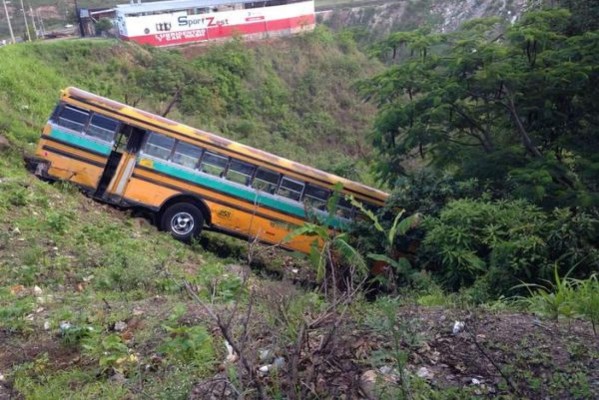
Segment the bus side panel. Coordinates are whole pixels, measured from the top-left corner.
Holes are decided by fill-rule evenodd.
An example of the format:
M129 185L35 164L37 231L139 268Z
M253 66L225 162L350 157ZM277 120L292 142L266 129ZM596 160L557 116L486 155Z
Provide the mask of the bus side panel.
M208 201L207 203L210 209L212 216L212 225L217 228L251 238L257 238L259 241L272 244L279 244L283 247L309 254L311 245L315 238L303 235L294 238L288 241L286 239L288 236L297 226L289 223L274 220L260 216L257 209L257 213L246 212Z
M254 237L271 244L280 244L284 247L303 252L308 253L315 237L299 236L288 242L284 240L297 225L290 222L270 218L265 214L273 212L258 208L253 212L248 209L244 210L239 208L251 206L219 194L201 190L191 185L180 183L166 177L155 174L151 172L136 169L126 188L124 198L131 201L142 204L150 208L157 209L168 199L180 193L193 193L205 201L211 213L212 226L218 229L246 237ZM220 203L220 201L232 204L232 206ZM301 220L297 220L296 224L302 224Z
M159 209L166 200L180 193L180 191L155 184L133 177L129 181L124 193L124 199L136 202L155 210Z
M95 188L100 177L104 169L106 159L79 149L74 148L66 145L41 138L36 151L36 156L40 157L50 162L50 167L47 172L50 177L62 180L67 180L90 189Z

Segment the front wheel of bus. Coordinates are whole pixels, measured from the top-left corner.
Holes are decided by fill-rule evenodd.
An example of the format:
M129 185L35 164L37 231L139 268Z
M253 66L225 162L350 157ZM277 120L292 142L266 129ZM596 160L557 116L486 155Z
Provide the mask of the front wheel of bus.
M174 238L181 241L189 242L200 234L204 223L204 218L202 213L197 207L192 204L186 203L177 203L166 209L161 218L161 228L165 231L169 231Z

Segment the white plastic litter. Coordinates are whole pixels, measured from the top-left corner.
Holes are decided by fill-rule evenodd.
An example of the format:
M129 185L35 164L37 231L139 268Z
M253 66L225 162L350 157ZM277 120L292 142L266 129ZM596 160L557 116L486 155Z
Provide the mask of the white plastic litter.
M453 327L453 334L456 335L461 332L464 328L465 327L465 323L461 321L455 321Z
M72 324L66 321L64 321L59 324L59 326L60 330L64 332L65 331L70 330L68 329L72 328Z
M417 376L423 379L432 379L434 376L433 372L432 372L425 367L421 367L417 372Z
M236 361L237 361L238 358L233 349L233 348L227 340L225 340L224 343L227 350L227 352L226 361L232 363Z

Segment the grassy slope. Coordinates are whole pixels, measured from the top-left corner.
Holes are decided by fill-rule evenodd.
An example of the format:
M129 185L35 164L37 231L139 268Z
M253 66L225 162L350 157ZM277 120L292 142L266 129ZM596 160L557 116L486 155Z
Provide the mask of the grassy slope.
M213 348L211 338L204 329L207 324L193 320L195 307L181 291L178 281L184 278L197 286L202 294L218 303L228 301L240 291L240 279L234 274L228 274L226 264L237 259L220 259L200 249L184 246L159 233L142 219L128 219L120 212L87 199L69 185L43 183L24 170L22 156L32 151L42 126L55 103L60 87L75 85L123 100L126 93L139 92L130 78L152 60L152 53L115 41L83 40L8 46L0 50L0 133L11 141L10 149L3 151L0 160L0 371L8 379L13 391L28 398L122 398L127 395L139 396L142 390L133 383L109 380L116 370L144 382L143 393L151 398L185 398L192 382L215 371L214 354L224 352L220 345ZM303 78L294 71L284 71L277 77L272 63L292 65L283 52L254 48L255 57L264 56L264 62L247 71L251 77L239 90L252 97L252 82L276 79L284 92L296 82L284 82L285 77ZM344 56L335 44L312 44L312 61L318 66ZM143 92L140 107L161 109L163 101L153 93ZM228 126L226 118L194 116L219 126ZM279 140L270 144L291 156L296 153ZM114 332L114 323L127 320L129 327L123 332ZM213 235L207 245L214 247L227 240ZM348 91L330 78L325 87L336 85L337 94ZM153 362L161 364L146 371L136 370ZM197 350L183 354L177 348L191 346ZM308 64L302 59L298 66L307 74ZM195 118L177 113L177 117L193 122ZM61 330L60 325L69 322L71 330ZM9 390L0 384L0 398ZM311 73L312 79L321 79L321 72ZM168 335L169 329L178 329L178 336ZM299 95L289 92L284 97L290 100ZM257 123L262 124L265 115L257 115ZM288 56L302 58L297 52L291 51ZM239 248L229 242L228 252Z
M167 338L162 325L177 304L185 300L173 280L184 276L196 282L223 274L223 261L170 240L140 220L127 220L121 213L86 199L69 185L49 185L32 177L23 169L22 152L30 151L48 114L56 100L57 90L73 81L69 73L78 70L80 61L86 68L102 59L92 57L82 60L67 60L64 49L90 48L90 43L58 43L45 45L18 46L2 49L0 83L2 89L0 131L11 140L12 148L2 154L0 161L0 330L1 334L0 371L11 378L15 391L28 398L52 398L79 397L123 398L130 390L105 379L97 379L95 375L129 353L142 355L144 350L136 350L142 344L149 354ZM181 365L176 367L181 373L162 373L146 390L150 396L188 390L191 377L207 367ZM108 329L116 321L132 318L135 309L144 322L136 326L127 342ZM112 51L112 43L95 43L100 57ZM75 329L66 336L60 336L59 323L68 321ZM91 347L81 358L83 336ZM131 360L119 362L127 369L133 365ZM212 358L213 350L206 350L206 361ZM97 349L104 349L106 354L94 353ZM41 290L36 293L31 289L37 285Z
M597 370L592 367L599 350L587 324L576 324L572 328L549 321L537 326L534 316L491 312L487 309L461 309L442 293L430 292L418 299L421 304L443 304L445 308L416 307L410 298L367 303L355 300L340 320L325 312L329 304L318 294L307 292L283 282L271 282L252 274L247 288L242 286L238 267L229 266L240 257L239 246L220 236L209 236L208 244L215 247L225 240L236 253L223 260L197 246L192 248L176 243L140 219L128 218L124 213L88 200L69 185L48 185L29 175L22 166L22 154L31 150L62 86L74 84L124 100L125 95L139 94L132 74L142 66L152 71L154 53L110 41L67 41L0 48L0 134L9 137L11 148L0 153L0 375L0 399L10 394L32 399L93 398L187 398L195 383L219 373L225 353L222 341L209 317L182 291L180 280L187 279L216 310L231 309L232 299L241 297L243 311L250 292L256 294L247 350L258 367L258 349L269 348L289 361L293 355L303 323L324 318L318 327L307 329L311 345L301 352L299 377L317 390L321 398L338 398L340 393L358 396L361 374L407 360L412 394L421 398L458 398L496 392L508 398L590 398L597 394ZM251 123L275 128L285 121L271 122L269 95L255 90L254 84L276 78L287 107L285 117L300 120L299 110L325 107L334 116L344 116L343 107L337 101L350 91L340 80L348 70L337 73L330 63L344 61L344 46L320 38L316 41L282 42L280 49L255 46L248 50L255 59L267 61L248 69L236 92L244 98L259 98ZM454 336L450 333L453 321L465 319L486 351L508 374L522 395L510 388L466 334ZM230 127L226 103L222 111L193 115L176 111L176 117L224 128ZM290 372L286 367L278 377L263 378L271 398L289 389ZM145 92L140 104L149 109L163 109L164 102L157 93ZM264 142L295 155L303 139L291 137L285 150L285 141ZM218 48L201 51L204 59L214 59L214 52L238 55L238 49ZM423 366L434 373L433 386L415 375ZM324 352L314 352L331 331L335 338ZM387 384L387 398L400 398L399 385ZM301 85L302 80L317 81L330 77L322 86ZM245 110L233 110L231 119L242 119ZM359 131L344 121L339 119L335 124ZM484 382L484 386L471 385L473 376ZM388 382L397 378L392 372L382 379ZM194 51L188 49L185 60L192 61ZM306 107L294 107L296 101L305 101ZM196 398L206 398L195 387ZM317 65L320 70L310 72L310 65ZM265 140L262 136L245 140ZM345 62L357 62L351 56Z
M367 76L380 68L376 62L370 61L356 49L351 38L337 37L320 28L315 34L286 41L272 42L270 46L246 46L235 43L220 47L187 48L183 53L150 49L146 50L116 41L91 40L36 43L2 49L5 63L0 78L3 90L0 99L11 110L18 110L18 121L38 127L42 125L61 87L73 85L126 102L139 101L138 106L157 113L164 110L174 90L174 81L181 80L186 87L180 109L175 108L170 117L276 153L290 158L365 181L370 179L364 163L371 151L366 137L374 109L356 97L352 85L356 80ZM36 130L25 126L13 126L19 122L6 112L3 121L21 141L35 141ZM180 68L187 68L185 78L178 75Z

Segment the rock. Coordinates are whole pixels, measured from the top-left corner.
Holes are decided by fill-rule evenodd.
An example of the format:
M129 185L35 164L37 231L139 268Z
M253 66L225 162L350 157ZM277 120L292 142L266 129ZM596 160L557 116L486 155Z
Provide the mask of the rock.
M258 370L261 375L265 375L269 372L271 365L270 364L266 365L260 366Z
M285 364L285 359L282 357L276 357L274 361L272 365L272 366L274 369L278 369L282 368Z
M109 379L110 382L115 383L119 385L122 385L126 383L126 379L124 375L120 372L117 372L113 374Z
M474 378L472 378L471 383L474 385L480 385L481 383L482 382L478 379Z
M64 333L65 332L72 328L72 324L70 322L66 321L61 321L59 325L60 330Z
M134 308L133 311L133 315L135 316L139 316L144 314L144 311L143 310L138 308Z
M260 350L259 351L259 360L262 362L269 362L272 360L273 356L272 351L269 349L262 349Z
M117 332L122 332L127 329L127 323L123 321L119 321L114 324L114 330Z
M37 296L41 296L43 292L41 288L40 287L36 285L35 287L34 285L33 293Z
M47 331L48 330L50 330L51 325L49 321L45 321L43 327L43 329Z
M453 327L452 331L453 335L457 335L459 333L464 329L465 325L465 323L461 321L455 321Z
M4 136L0 135L0 152L4 151L10 148L10 143Z
M417 372L417 376L423 379L430 380L432 380L434 377L434 373L425 367L421 367Z
M249 275L251 271L248 266L236 264L229 264L223 268L227 271L226 272L239 278L243 280L244 279Z
M233 348L227 340L225 340L224 343L227 351L227 355L225 361L229 363L233 363L237 361L239 357L238 357Z
M360 382L360 386L367 399L375 399L376 397L374 391L377 378L377 372L373 370L368 370L361 375Z

